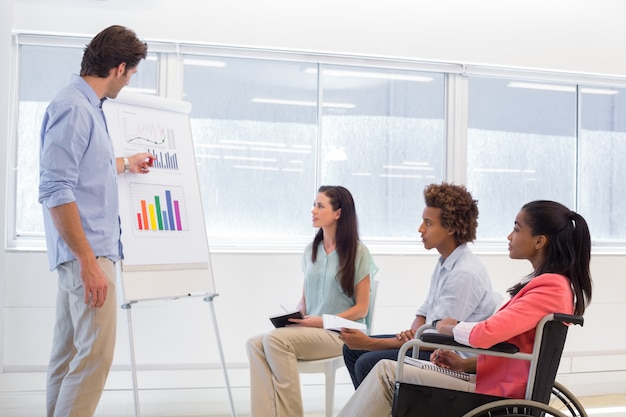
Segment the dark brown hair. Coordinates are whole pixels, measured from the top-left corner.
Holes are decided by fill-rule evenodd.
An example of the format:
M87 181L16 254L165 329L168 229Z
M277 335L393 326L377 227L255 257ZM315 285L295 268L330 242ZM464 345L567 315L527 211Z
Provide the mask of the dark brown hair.
M354 201L352 195L345 187L339 186L321 186L318 191L325 194L329 199L333 210L341 209L341 215L337 221L336 240L336 250L339 257L339 269L336 276L345 294L352 297L355 289L354 284L356 270L355 263L359 238L358 229L358 223ZM315 262L317 258L317 251L319 244L323 239L323 229L320 228L316 234L312 246L312 262Z
M424 190L424 198L426 206L441 209L440 219L441 225L454 231L455 242L459 245L474 241L476 237L478 210L477 202L467 190L464 186L451 184L444 182L440 184L429 184Z
M139 40L134 31L122 26L114 25L103 30L95 36L85 48L81 64L80 76L94 76L105 78L109 75L110 69L118 67L121 63L126 63L127 70L136 67L142 59L145 59L147 55L147 44Z

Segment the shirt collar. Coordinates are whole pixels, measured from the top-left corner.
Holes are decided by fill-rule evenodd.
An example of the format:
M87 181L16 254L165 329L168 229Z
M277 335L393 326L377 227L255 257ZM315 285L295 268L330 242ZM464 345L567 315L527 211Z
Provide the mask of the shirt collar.
M91 105L97 108L101 108L101 105L104 100L101 100L97 95L93 89L83 78L76 74L73 74L72 77L71 82L87 99Z
M444 260L441 256L439 261L442 268L448 271L452 270L457 260L462 257L464 253L468 252L467 244L463 244L456 247L455 250Z

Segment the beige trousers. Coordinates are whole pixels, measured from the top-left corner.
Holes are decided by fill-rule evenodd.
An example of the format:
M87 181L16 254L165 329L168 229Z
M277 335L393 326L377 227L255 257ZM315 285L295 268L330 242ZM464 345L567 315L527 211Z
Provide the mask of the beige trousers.
M57 269L59 278L54 335L47 380L47 417L89 417L93 416L103 391L114 354L116 331L116 277L115 264L107 258L99 257L98 261L108 280L108 289L106 301L102 307L91 309L84 302L84 289L80 276L80 266L77 260L61 264Z
M381 360L372 369L340 412L337 417L385 417L391 414L396 377L397 362L392 360ZM462 380L433 371L426 370L411 366L404 366L403 381L409 383L471 392L475 391L475 383Z
M250 364L251 402L251 417L303 417L303 410L299 374L297 368L297 359L310 360L327 358L342 355L343 343L338 337L337 333L319 328L296 326L287 327L274 329L268 333L254 337L248 340L246 345Z

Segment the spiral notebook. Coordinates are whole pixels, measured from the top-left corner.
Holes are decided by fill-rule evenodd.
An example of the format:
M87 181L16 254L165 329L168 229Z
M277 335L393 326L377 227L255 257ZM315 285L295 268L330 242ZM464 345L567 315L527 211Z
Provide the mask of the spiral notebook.
M431 362L413 358L409 356L405 356L404 361L407 364L425 369L434 371L438 372L457 378L467 381L470 381L472 377L472 374L464 372L441 367L436 365Z

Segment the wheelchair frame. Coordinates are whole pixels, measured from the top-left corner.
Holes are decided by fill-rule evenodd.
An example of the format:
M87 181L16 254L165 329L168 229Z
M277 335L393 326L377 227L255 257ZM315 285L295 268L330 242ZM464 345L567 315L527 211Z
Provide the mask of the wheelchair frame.
M547 315L538 323L532 353L519 352L516 346L508 343L500 343L488 349L481 349L459 344L450 336L425 331L435 328L431 325L425 325L419 328L414 339L404 343L399 352L396 375L396 385L393 403L392 417L424 416L424 409L420 410L420 403L427 397L427 402L434 404L445 401L454 406L441 411L445 417L453 417L452 412L464 417L495 416L501 415L516 416L555 416L562 417L567 416L549 404L551 396L559 400L572 416L587 417L583 407L573 394L555 380L556 374L565 342L568 324L583 325L583 317L557 313ZM426 387L402 382L405 363L403 358L409 348L413 348L413 357L417 356L420 348L435 349L446 349L530 361L530 367L525 399L513 399L432 387ZM429 410L429 417L436 417L433 413L440 412Z

